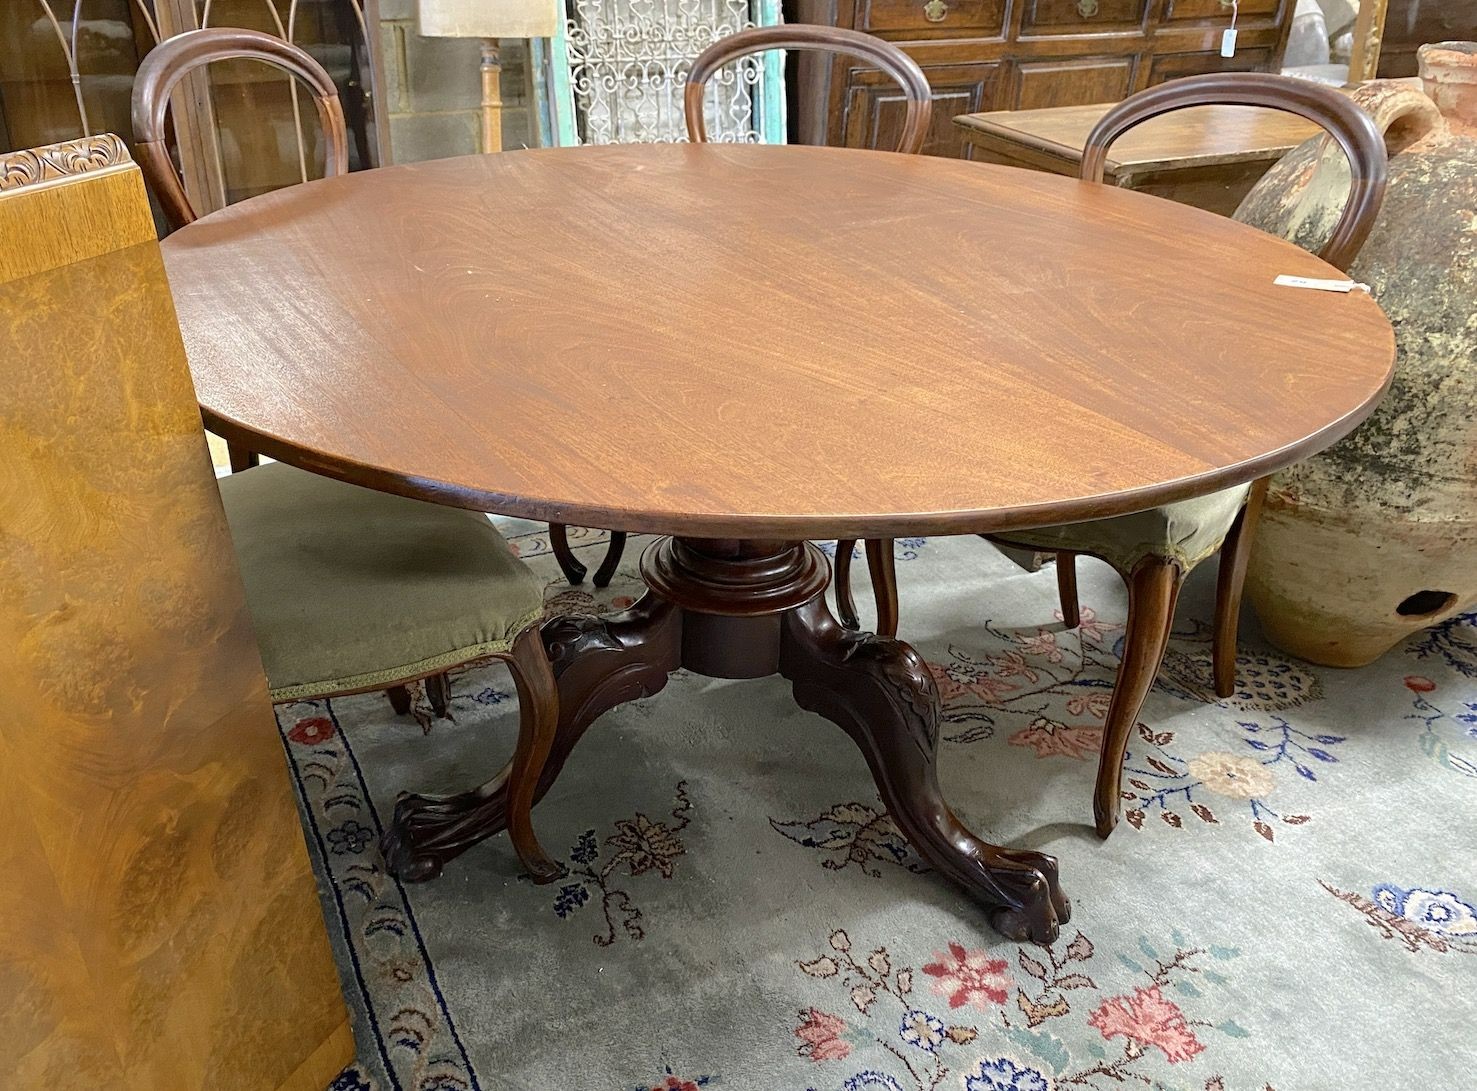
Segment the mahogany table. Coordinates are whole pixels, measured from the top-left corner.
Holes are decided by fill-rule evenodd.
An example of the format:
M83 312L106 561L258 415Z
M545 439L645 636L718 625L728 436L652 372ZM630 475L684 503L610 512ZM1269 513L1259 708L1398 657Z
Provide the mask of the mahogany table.
M800 705L838 723L864 752L886 806L921 856L983 904L1004 934L1049 943L1070 912L1052 856L990 845L964 827L942 799L936 774L940 698L922 658L905 643L840 628L823 601L829 564L809 540L987 532L1121 513L1251 480L1330 444L1367 415L1391 378L1393 331L1371 298L1273 286L1277 273L1331 278L1336 271L1294 246L1200 211L1106 186L958 161L825 148L679 144L521 152L393 167L295 187L231 206L171 236L164 249L200 399L209 429L277 459L361 485L481 511L663 536L641 558L648 594L622 615L553 618L543 627L562 702L558 738L538 790L546 791L587 726L609 707L658 691L678 667L719 678L785 677ZM393 864L405 871L502 829L503 793L497 781L438 808L398 808L389 841Z

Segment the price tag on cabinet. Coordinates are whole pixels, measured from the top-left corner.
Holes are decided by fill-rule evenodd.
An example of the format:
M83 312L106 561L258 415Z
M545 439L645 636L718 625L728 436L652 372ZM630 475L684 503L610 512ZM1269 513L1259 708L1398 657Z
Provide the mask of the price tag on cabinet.
M1230 6L1232 12L1230 25L1223 33L1220 50L1221 58L1232 58L1235 54L1238 31L1236 25L1239 12L1239 0L1222 0L1222 7Z

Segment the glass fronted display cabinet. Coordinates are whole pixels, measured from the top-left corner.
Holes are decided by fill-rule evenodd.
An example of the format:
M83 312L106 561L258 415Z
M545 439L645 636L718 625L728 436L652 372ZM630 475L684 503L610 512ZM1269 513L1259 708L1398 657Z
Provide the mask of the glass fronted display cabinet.
M351 169L360 169L380 162L371 73L370 22L363 0L0 0L0 152L112 131L131 143L130 102L134 74L141 60L160 38L198 27L245 27L269 33L301 46L323 64L337 83L349 126ZM172 101L176 156L192 201L200 209L217 209L242 198L322 175L323 149L315 112L305 94L285 75L265 65L233 60L186 79Z

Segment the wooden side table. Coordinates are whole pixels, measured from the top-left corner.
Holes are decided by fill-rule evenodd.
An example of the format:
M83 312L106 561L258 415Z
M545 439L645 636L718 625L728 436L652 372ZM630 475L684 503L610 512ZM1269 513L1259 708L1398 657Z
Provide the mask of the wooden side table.
M1320 131L1316 125L1288 113L1242 106L1207 106L1181 110L1127 132L1110 150L1104 178L1109 184L1147 192L1224 215L1232 214L1255 182L1286 152ZM958 115L954 120L971 147L973 159L1076 177L1087 135L1112 104Z

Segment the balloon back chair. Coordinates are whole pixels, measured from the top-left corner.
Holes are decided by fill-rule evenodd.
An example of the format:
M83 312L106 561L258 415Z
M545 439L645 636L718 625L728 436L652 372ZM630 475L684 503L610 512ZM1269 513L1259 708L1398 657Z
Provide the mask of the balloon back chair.
M484 515L366 489L277 462L261 466L244 429L214 420L232 443L232 473L218 482L274 704L385 689L397 713L412 711L408 683L423 680L435 712L447 715L447 669L477 660L502 660L508 665L519 697L520 731L514 756L494 783L510 780L508 827L516 852L536 881L550 881L560 872L540 848L530 821L533 791L551 745L557 720L557 694L539 628L543 610L543 587ZM347 164L345 124L332 79L307 53L283 40L251 30L214 29L186 32L155 47L138 69L132 107L141 166L168 218L179 227L197 219L166 149L166 117L170 93L187 74L212 62L244 58L272 64L306 83L325 130L327 175L341 174ZM452 827L436 828L434 801L412 795L400 801L432 816L412 844L386 844L387 864L404 879L428 879L468 844Z
M1267 479L1125 516L984 536L1005 549L1055 553L1062 614L1068 628L1080 624L1074 560L1078 553L1096 557L1113 566L1128 584L1129 602L1123 654L1103 732L1094 799L1095 825L1100 838L1110 835L1120 815L1121 775L1129 738L1164 658L1179 592L1190 570L1219 550L1221 556L1217 588L1213 648L1213 683L1216 696L1228 699L1235 691L1237 633L1242 592L1251 545L1267 484ZM1134 126L1174 110L1205 105L1243 105L1283 110L1316 122L1341 149L1350 163L1352 180L1347 204L1318 256L1346 271L1374 226L1386 188L1387 160L1384 139L1374 122L1347 97L1324 85L1269 74L1223 73L1173 80L1139 93L1110 109L1089 134L1080 170L1082 180L1101 185L1109 146ZM865 543L882 635L895 635L899 619L891 539ZM847 582L847 564L855 542L838 541L837 596L842 622L855 629L858 623Z

